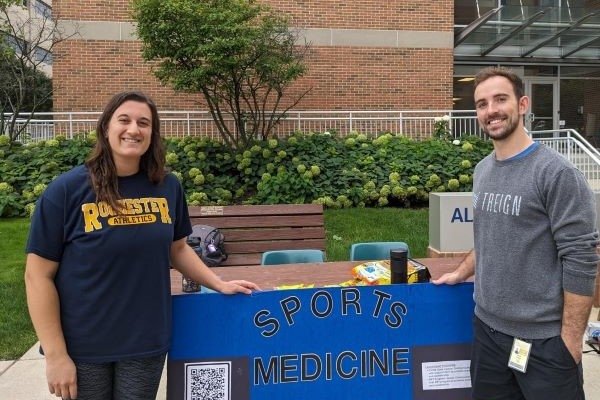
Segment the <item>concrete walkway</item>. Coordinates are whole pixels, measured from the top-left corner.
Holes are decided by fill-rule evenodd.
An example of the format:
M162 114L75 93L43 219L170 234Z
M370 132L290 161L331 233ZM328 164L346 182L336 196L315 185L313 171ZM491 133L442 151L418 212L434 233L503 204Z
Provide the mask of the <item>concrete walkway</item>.
M17 361L0 361L0 398L8 400L56 400L57 398L48 392L45 376L45 361L38 351L39 344L36 344ZM583 354L584 386L587 400L600 399L600 355L593 352ZM166 368L164 369L157 400L166 400ZM599 311L596 307L591 313L590 320L595 321ZM589 346L584 346L584 350L589 350Z
M39 343L36 343L33 347L26 352L19 360L13 361L0 361L0 398L4 400L58 400L55 396L50 394L46 383L45 372L45 361L43 356L38 353ZM157 400L166 400L166 367L164 368Z

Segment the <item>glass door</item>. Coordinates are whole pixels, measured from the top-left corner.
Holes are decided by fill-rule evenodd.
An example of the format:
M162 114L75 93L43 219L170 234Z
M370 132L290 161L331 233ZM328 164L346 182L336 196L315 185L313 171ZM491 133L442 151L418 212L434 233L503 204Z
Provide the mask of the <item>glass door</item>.
M525 121L526 128L533 131L546 130L553 130L560 129L558 103L558 83L556 78L530 78L525 80L525 93L530 99L530 107L529 112L526 116Z

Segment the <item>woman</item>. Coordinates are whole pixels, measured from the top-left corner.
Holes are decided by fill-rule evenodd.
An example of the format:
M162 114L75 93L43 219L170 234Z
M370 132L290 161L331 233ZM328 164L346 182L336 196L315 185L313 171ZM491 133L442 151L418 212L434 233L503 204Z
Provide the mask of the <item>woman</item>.
M164 171L165 148L160 137L158 112L152 100L140 92L126 92L115 95L107 105L97 124L97 143L85 165L76 167L53 181L38 201L29 234L25 277L29 312L46 357L46 373L50 392L64 399L155 399L171 335L170 265L201 284L223 293L249 293L259 287L248 281L222 281L203 264L185 241L191 230L184 193L177 179Z

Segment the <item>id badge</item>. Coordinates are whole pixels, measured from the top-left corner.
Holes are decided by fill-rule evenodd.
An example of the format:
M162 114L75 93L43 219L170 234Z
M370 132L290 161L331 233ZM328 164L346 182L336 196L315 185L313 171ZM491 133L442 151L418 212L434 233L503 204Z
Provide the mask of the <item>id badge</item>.
M532 344L521 340L515 337L514 339L508 364L508 367L513 369L525 373L526 371L531 349Z

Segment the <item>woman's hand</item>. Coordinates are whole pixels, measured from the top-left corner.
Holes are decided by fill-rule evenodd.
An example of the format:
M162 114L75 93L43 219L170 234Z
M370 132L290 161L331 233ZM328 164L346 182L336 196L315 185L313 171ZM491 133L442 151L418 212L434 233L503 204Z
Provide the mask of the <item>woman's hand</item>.
M74 363L68 355L65 354L57 357L46 357L46 373L49 391L57 397L68 400L77 398L77 381L76 368Z
M223 281L221 285L216 289L220 292L224 294L233 294L238 293L251 294L254 289L254 291L261 290L255 283L243 280L234 280L230 281Z

